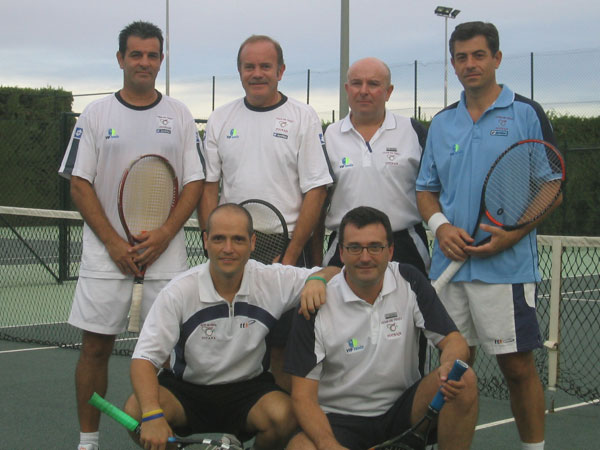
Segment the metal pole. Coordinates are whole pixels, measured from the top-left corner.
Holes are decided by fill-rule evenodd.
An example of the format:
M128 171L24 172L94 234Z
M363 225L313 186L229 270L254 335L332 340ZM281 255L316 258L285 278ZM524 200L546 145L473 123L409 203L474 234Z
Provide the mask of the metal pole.
M215 85L216 83L215 76L212 76L212 111L214 111L215 107Z
M531 93L531 100L535 99L534 98L534 54L532 51L530 54L530 73Z
M445 20L445 28L444 49L444 54L445 58L444 67L444 108L448 107L447 106L447 71L448 61L447 56L448 50L446 45L447 39L447 32L448 18L446 15Z
M349 0L341 0L341 19L340 42L340 61L339 106L339 117L345 117L348 113L348 105L344 87L349 66Z
M307 72L307 98L306 103L309 104L310 92L310 69L308 69Z
M417 119L417 60L415 60L414 63L414 118Z
M165 49L165 65L166 69L165 73L166 77L166 87L165 92L168 97L170 93L170 70L169 41L169 0L166 0L166 26Z

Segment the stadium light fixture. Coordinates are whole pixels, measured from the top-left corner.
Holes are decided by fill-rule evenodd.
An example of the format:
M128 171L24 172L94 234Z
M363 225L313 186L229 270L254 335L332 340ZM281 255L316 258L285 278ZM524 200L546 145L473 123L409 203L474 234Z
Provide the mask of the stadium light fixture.
M448 32L447 30L448 26L448 18L455 19L460 12L460 10L451 7L441 6L437 6L433 13L439 16L444 17L445 25L444 52L445 59L444 66L444 109L447 105L447 84L448 62L448 40L447 36Z

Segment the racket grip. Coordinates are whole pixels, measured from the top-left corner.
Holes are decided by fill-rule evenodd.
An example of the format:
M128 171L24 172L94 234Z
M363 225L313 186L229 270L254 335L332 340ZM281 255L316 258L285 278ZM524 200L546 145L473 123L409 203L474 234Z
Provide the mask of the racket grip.
M459 270L465 262L466 260L462 261L452 261L446 268L442 273L432 284L435 290L439 293L442 288L446 286L449 282Z
M131 304L129 313L129 317L128 332L140 332L141 312L142 300L143 284L135 282L133 287Z
M137 432L139 424L138 421L103 398L95 392L94 393L88 402L88 403L95 407L106 414L124 427L133 432Z
M467 370L469 366L464 362L457 359L448 375L448 380L458 380L462 377L463 373ZM429 407L437 412L441 409L445 401L442 393L440 388L436 394Z

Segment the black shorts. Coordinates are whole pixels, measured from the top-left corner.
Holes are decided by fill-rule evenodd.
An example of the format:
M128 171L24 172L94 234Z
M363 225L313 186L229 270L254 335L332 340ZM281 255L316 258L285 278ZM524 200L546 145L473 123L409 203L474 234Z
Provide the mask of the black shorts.
M233 383L217 385L198 385L180 380L169 370L162 370L158 377L159 384L171 392L181 403L185 412L188 425L172 429L177 435L184 436L197 433L232 433L242 440L249 440L254 434L246 431L247 416L252 407L267 393L282 390L275 383L271 373L265 372L254 378L249 380Z
M385 414L373 417L369 417L331 413L327 413L327 417L338 442L351 450L364 450L399 435L410 427L410 416L415 394L420 380L405 391ZM431 432L430 443L435 443L435 432Z

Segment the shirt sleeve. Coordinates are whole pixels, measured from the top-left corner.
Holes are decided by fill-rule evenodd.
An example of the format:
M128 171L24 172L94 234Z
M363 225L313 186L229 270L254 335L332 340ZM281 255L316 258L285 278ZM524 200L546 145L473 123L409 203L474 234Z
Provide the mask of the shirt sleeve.
M183 175L182 184L184 185L190 182L205 179L206 174L205 159L202 153L202 146L196 125L194 119L187 110L184 119L183 167Z
M438 296L435 290L426 277L414 267L406 264L398 264L400 275L409 282L413 291L416 295L416 306L413 312L415 323L418 327L424 330L425 335L433 344L437 344L447 335L453 331L458 331L456 326L450 317Z
M152 363L156 368L160 368L168 358L179 338L180 322L180 314L176 305L180 304L174 294L176 291L170 291L163 289L159 294L149 312L142 329L131 359L144 359Z
M299 182L302 193L305 193L314 188L331 184L333 180L329 163L324 147L325 143L321 123L315 111L310 107L310 112L305 115L306 124L303 124L303 129L300 136L300 147L298 157Z
M205 143L206 167L206 182L218 182L221 177L221 170L222 162L218 150L219 126L214 122L218 122L218 118L214 117L214 112L209 118L206 126Z
M287 342L284 367L284 371L289 374L305 378L319 380L324 357L324 353L319 334L316 332L315 323L318 313L311 315L310 320L306 320L303 315L295 315L293 322L292 329Z
M93 184L96 177L97 161L98 156L95 144L95 134L90 122L89 114L85 110L78 119L72 133L69 143L59 170L59 174L65 178L69 179L73 176L81 177Z

